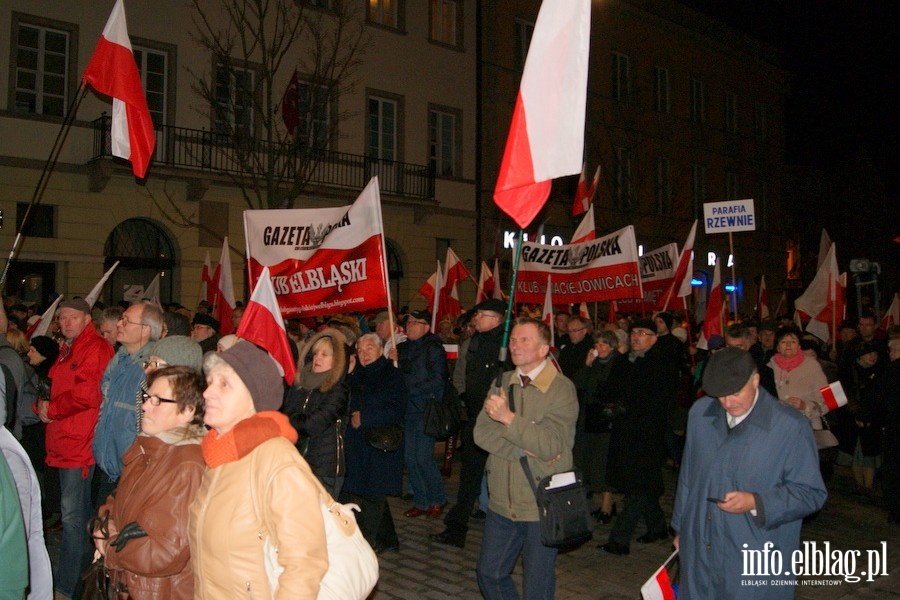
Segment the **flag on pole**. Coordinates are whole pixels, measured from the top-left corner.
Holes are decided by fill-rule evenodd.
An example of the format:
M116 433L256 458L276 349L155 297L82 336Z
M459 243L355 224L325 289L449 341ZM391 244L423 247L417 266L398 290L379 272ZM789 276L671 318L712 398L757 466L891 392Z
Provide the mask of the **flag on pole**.
M551 275L548 274L547 279L547 283L542 312L541 320L549 326L551 334L551 347L555 349L554 314L552 300L551 287L552 289Z
M209 252L206 251L205 259L201 273L201 283L199 296L200 300L205 300L211 304L213 300L212 293L214 287L212 283L212 270L211 268Z
M582 319L590 320L590 316L587 304L586 302L580 302L578 310L578 314Z
M543 1L536 21L513 114L511 125L494 195L495 203L522 228L528 226L546 202L554 178L578 173L583 154L591 4L590 0Z
M676 549L663 564L641 587L641 592L643 600L675 600L677 595L667 570L674 565L674 560L678 553Z
M465 279L472 277L465 265L449 246L447 250L443 274L445 282L445 286L449 289L453 288L456 284Z
M660 296L662 304L656 307L661 310L667 310L672 297L684 297L691 294L691 281L693 274L693 253L697 224L696 218L687 237L679 257L674 277L670 286L666 293Z
M275 361L287 384L292 386L296 373L296 368L290 348L284 323L272 283L268 267L264 267L258 279L257 284L248 302L236 333L237 337L251 342L265 349Z
M827 259L827 255L829 250L832 245L832 241L826 230L823 228L820 238L820 242L817 263L817 271Z
M437 317L445 300L444 287L444 278L440 261L437 260L434 298L432 308L431 332L435 332L438 321Z
M760 282L758 302L758 312L760 321L767 319L771 316L769 305L768 295L764 273L760 278Z
M585 181L585 172L586 164L584 162L576 190L575 198L572 209L572 216L576 217L587 212L592 205L592 201L596 191L600 173L600 166L597 167L591 184L588 188Z
M134 175L139 178L144 179L155 145L155 132L128 34L123 0L117 0L83 76L83 81L93 87L97 92L112 97L111 151L113 155L131 161Z
M782 294L773 316L776 317L781 314L782 309L786 307L787 301L787 293L785 289Z
M58 305L64 297L60 294L41 316L38 320L31 324L26 333L26 337L30 340L32 337L46 335L47 332L55 314Z
M596 239L595 223L593 205L591 205L576 230L570 243L571 244L575 244Z
M231 317L236 304L230 260L230 256L227 235L223 241L223 245L219 263L216 268L216 272L213 278L214 288L213 314L220 324L219 334L224 335L233 333L233 328Z
M610 301L609 308L607 322L612 323L616 321L616 314L618 311L618 304L616 300Z
M480 303L492 297L493 295L496 282L494 275L487 263L482 260L480 271L477 294L476 297L476 304Z
M295 69L281 101L281 109L282 119L289 133L292 137L300 121L299 108L299 78L298 71Z
M881 328L887 330L890 326L900 324L900 294L895 293L891 304L884 315L881 322Z
M111 275L119 265L119 261L116 261L97 283L84 299L91 308L99 297L103 287Z
M836 247L833 243L826 253L825 259L809 286L795 301L795 308L802 313L800 317L804 320L809 319L806 330L823 340L834 339L832 329L836 328L843 318L844 308L844 292L840 282L840 276L836 260Z
M161 307L160 296L160 274L158 271L157 273L149 285L145 288L143 297Z
M835 382L823 387L819 390L824 400L825 405L831 410L835 410L848 404L848 399L840 381Z
M721 282L721 275L720 262L722 261L717 260L714 269L714 273L713 280L707 301L702 333L697 345L700 349L708 349L708 342L712 335L716 335L723 336L722 312L725 307L724 298L724 287Z
M419 288L418 293L425 297L428 303L429 310L433 312L434 308L434 304L435 294L440 267L440 263L438 261L438 268Z

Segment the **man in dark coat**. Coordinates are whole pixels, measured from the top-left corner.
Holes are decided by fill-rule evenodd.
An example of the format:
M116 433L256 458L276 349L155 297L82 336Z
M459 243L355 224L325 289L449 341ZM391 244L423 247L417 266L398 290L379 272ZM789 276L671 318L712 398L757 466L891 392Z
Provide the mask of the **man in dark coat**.
M625 495L624 509L618 516L607 543L599 546L603 551L620 555L629 554L631 536L642 516L647 524L647 533L637 538L638 543L648 543L668 538L666 520L658 501L664 490L661 468L666 456L665 438L667 425L667 411L677 392L679 374L674 360L656 345L657 333L655 323L647 318L633 323L630 330L631 350L627 360L619 360L610 373L608 383L610 397L622 398L626 412L614 423L610 444L608 471L608 484Z
M567 324L567 328L564 333L568 333L568 340L560 348L558 362L564 375L570 379L584 366L587 355L593 348L593 339L591 335L591 321L577 315L570 318Z
M801 413L781 403L760 386L755 359L746 351L730 347L713 354L704 372L703 386L709 395L697 401L690 411L686 443L672 520L681 561L679 599L688 600L696 598L765 599L793 598L795 592L792 557L798 548L802 518L821 508L828 494L820 475L817 449L808 420ZM784 565L777 574L762 564L765 556L780 555Z
M496 377L510 366L509 361L499 362L499 353L502 342L503 323L506 307L500 299L490 299L476 305L473 319L476 331L470 339L465 361L466 374L464 399L468 420L463 424L460 435L462 443L460 481L456 503L445 517L446 528L443 532L429 536L434 542L463 548L465 541L470 516L480 493L487 455L473 440L473 431L476 419Z

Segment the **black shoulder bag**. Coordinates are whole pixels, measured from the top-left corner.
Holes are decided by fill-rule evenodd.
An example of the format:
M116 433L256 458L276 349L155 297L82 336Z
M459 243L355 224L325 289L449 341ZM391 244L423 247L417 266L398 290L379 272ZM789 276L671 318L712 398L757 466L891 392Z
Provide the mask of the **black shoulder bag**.
M583 479L577 471L570 471L545 477L536 485L525 455L519 460L536 498L539 514L542 544L549 547L570 549L580 546L592 538L593 532L593 524L587 497L587 492ZM570 483L554 486L554 476L558 481L568 479Z

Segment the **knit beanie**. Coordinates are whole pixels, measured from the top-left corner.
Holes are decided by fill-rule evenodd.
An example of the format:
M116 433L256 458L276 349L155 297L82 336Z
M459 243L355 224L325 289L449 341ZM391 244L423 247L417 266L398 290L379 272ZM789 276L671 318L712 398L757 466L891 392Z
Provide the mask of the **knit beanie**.
M267 352L247 340L240 340L228 350L221 352L217 355L231 366L251 393L252 399L257 412L268 411L277 411L282 405L284 390L283 378L279 372L275 362Z
M151 347L147 355L159 357L171 366L188 366L202 374L202 361L203 353L199 344L186 336L175 335L162 338Z
M59 354L59 343L47 336L35 336L30 341L30 343L41 356L43 356L48 364L54 364Z

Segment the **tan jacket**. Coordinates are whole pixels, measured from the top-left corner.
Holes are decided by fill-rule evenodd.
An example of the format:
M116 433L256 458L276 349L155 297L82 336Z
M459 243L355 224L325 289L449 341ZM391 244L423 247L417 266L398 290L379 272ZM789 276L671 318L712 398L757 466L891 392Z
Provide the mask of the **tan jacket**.
M200 447L203 432L198 428L186 428L162 433L159 437L140 435L123 456L123 471L116 491L99 510L100 516L109 511L109 532L117 532L130 522L137 522L149 536L130 539L120 552L108 545L106 563L113 572L114 580L123 580L133 599L186 600L193 598L193 581L188 540L188 510L202 479L205 467Z
M241 459L207 470L190 512L190 543L194 570L195 598L212 600L253 598L268 599L314 600L318 594L320 582L328 567L324 525L319 505L319 491L313 474L292 443L279 437L265 441ZM278 550L278 561L284 570L278 581L277 591L270 591L264 560L263 542L266 537ZM258 504L260 511L254 509L254 499Z
M571 470L573 462L572 453L578 409L575 385L548 363L527 389L520 386L516 377L512 386L512 395L516 415L509 427L491 419L483 410L479 412L474 431L474 441L489 453L485 470L488 482L489 506L492 511L513 521L539 521L536 499L519 461L525 449L538 458L528 458L529 466L535 479L535 484L548 475ZM503 389L509 398L510 380L516 371L510 371L503 374ZM547 463L559 455L558 461Z

